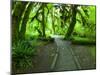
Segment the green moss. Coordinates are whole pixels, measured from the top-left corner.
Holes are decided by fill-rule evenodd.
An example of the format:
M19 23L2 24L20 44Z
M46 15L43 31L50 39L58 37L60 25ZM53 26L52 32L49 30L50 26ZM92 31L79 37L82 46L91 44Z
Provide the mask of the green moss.
M73 44L77 44L90 45L95 45L96 44L96 40L94 39L92 39L84 37L73 36L71 39L71 40Z

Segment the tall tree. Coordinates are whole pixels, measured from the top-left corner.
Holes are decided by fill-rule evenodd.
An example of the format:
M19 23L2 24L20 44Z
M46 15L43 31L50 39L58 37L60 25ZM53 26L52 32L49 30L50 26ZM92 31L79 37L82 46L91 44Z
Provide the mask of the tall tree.
M11 9L15 9L14 10L12 14L12 20L13 18L12 23L12 40L14 41L18 39L19 35L19 25L21 20L21 16L22 16L25 8L28 2L16 2L16 7Z
M52 6L52 14L51 12L52 18L52 26L54 34L55 34L55 27L54 20L55 20L54 17L55 19L54 14L54 8Z
M26 27L29 17L29 15L32 9L33 5L33 3L31 1L26 9L22 22L20 33L20 39L25 39L25 35Z
M72 12L71 10L72 15L70 24L67 32L65 36L65 38L69 38L71 35L74 29L76 23L76 19L77 9L78 6L77 5L73 5L71 6Z
M46 36L45 33L45 18L44 20L45 16L45 12L44 7L45 9L45 4L46 3L42 4L42 32L43 32L42 36L45 37Z

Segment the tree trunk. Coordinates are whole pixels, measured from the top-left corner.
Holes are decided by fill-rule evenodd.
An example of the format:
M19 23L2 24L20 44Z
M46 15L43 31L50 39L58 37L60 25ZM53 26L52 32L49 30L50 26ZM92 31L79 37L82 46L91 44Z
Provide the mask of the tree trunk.
M28 7L26 9L22 22L20 33L20 39L25 39L25 35L26 27L29 17L29 15L32 9L33 5L33 3L29 3Z
M76 23L76 19L77 9L77 5L73 5L72 8L72 15L70 25L69 27L66 35L65 38L69 38L71 35L74 29Z
M54 34L55 34L55 28L54 19L55 21L54 16L54 9L52 7L52 26Z
M64 28L64 26L66 22L65 23L66 19L65 21L66 13L65 5L62 5L62 9L60 9L60 11L62 14L62 16L60 16L61 20L61 28Z
M12 1L11 10L12 8L12 15L14 11L14 10L16 7L17 2L16 1Z
M42 36L45 37L45 18L44 20L45 16L44 10L45 4L42 4L42 32L43 32Z
M15 6L12 16L12 41L17 41L19 37L19 27L21 19L21 17L23 14L25 8L27 4L27 2L19 2L16 4L16 8Z

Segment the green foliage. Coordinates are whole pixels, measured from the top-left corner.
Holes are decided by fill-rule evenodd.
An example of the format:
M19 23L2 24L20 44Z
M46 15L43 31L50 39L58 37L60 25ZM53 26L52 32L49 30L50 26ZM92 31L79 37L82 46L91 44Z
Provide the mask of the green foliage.
M96 44L96 40L95 39L91 39L86 37L82 37L74 36L71 38L73 44L77 44L88 45L95 45Z
M96 31L96 22L95 21L96 17L95 12L96 10L94 6L80 6L78 9L79 12L78 13L76 19L77 17L77 21L75 26L74 31L77 35L78 36L86 37L93 38L95 39ZM74 33L73 32L73 34L74 34Z
M47 4L48 9L51 9L53 6L53 4L49 3L51 4Z
M22 23L21 24L20 22L19 30L21 31L23 29L23 30L25 33L25 37L28 38L35 36L37 37L41 37L45 31L46 36L47 37L51 35L57 34L60 35L66 35L67 31L68 31L68 27L70 26L72 16L75 12L72 13L72 9L73 5L60 4L56 3L57 4L53 3L46 3L29 2L25 9L25 11L27 11L32 10L28 13L27 17L28 18L23 19L24 16L25 16L26 12L23 13L24 15L23 17L21 17L21 22L22 22L23 20L24 23L23 26L21 30ZM94 14L96 14L95 10L96 12L96 7L94 6L78 5L76 12L77 12L76 19L77 20L75 26L74 30L73 32L77 33L77 36L85 36L83 35L88 36L88 35L91 36L95 36L96 22L96 15ZM19 15L17 14L21 13L20 10L16 10L23 6L24 2L16 2L12 9L13 9L12 11L15 15ZM31 9L28 9L29 4L30 4L32 3L32 7L33 8L29 7ZM43 16L43 12L44 14L44 23L42 22ZM27 22L25 22L24 21L26 20L27 19ZM43 30L44 28L44 32ZM69 30L71 30L70 28Z
M20 69L21 68L26 68L31 67L32 63L32 59L34 55L35 51L35 48L34 47L30 47L32 46L28 44L30 43L23 41L18 41L18 42L13 44L12 49L12 59L15 66L15 67Z
M91 45L93 44L94 46L96 43L96 10L95 6L75 5L54 3L48 3L30 2L18 1L15 3L14 1L12 7L12 18L13 16L12 23L12 34L15 34L12 36L15 36L19 39L13 38L11 39L16 41L13 41L12 44L12 62L14 66L17 70L24 69L28 69L34 66L34 61L32 61L33 57L35 56L37 52L35 47L42 46L44 46L51 42L54 42L54 38L49 37L52 36L59 35L62 37L66 36L65 39L70 40L71 40L73 44ZM95 50L94 48L90 51L95 58ZM67 32L68 34L68 35L66 34ZM20 41L17 41L18 39Z

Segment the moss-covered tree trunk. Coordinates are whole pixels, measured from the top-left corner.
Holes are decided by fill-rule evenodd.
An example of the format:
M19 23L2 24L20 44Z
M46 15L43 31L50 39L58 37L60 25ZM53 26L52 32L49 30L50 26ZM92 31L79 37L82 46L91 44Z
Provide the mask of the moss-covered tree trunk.
M52 15L51 13L52 17L52 24L53 32L55 35L55 28L54 19L55 21L54 16L54 8L52 8Z
M62 9L60 9L60 11L62 14L62 16L60 16L61 20L61 28L64 28L66 21L66 13L67 15L65 7L67 6L63 5L62 4Z
M11 10L12 14L13 14L15 7L16 9L17 2L16 1L12 1L12 7L11 5L12 12Z
M29 17L29 15L32 9L33 5L33 3L29 3L28 7L26 8L24 16L22 20L22 23L20 33L20 39L23 39L24 41L25 37L26 27Z
M42 4L42 33L43 31L42 37L43 37L47 36L45 34L45 14L44 10L45 4Z
M15 9L14 10L12 14L12 41L17 41L19 37L19 27L21 19L21 17L23 14L25 8L27 4L27 2L16 2L16 7L11 9Z
M77 5L72 5L72 15L70 24L67 32L65 36L65 38L69 38L71 35L74 29L76 23L76 19L77 9Z

